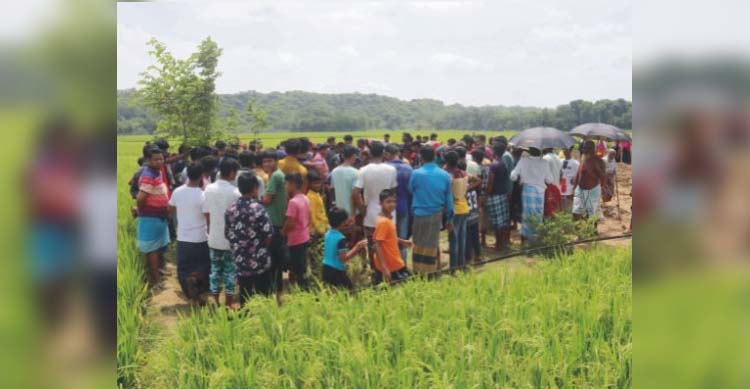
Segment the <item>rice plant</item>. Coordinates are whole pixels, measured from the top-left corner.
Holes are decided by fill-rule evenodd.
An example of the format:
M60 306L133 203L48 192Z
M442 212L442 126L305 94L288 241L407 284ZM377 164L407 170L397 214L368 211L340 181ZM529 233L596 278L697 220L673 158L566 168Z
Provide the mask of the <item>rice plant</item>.
M145 137L119 137L118 142L118 350L118 383L121 387L166 388L311 387L516 387L543 386L574 387L631 386L631 338L630 250L626 249L600 249L535 263L533 268L524 266L442 278L438 281L419 280L385 290L369 290L356 295L327 292L290 294L280 308L273 299L255 298L238 314L204 307L180 318L174 333L163 333L161 338L145 340L151 328L144 315L148 294L144 279L143 257L136 250L135 228L127 182L135 169ZM274 145L277 134L269 134L268 145Z
M630 386L632 342L631 327L630 258L628 249L600 249L540 263L533 270L499 271L446 277L436 282L420 280L387 290L373 290L352 296L347 293L296 293L280 309L272 299L256 298L239 313L208 309L197 310L180 321L175 336L164 339L146 356L142 379L154 388L319 387L578 387Z

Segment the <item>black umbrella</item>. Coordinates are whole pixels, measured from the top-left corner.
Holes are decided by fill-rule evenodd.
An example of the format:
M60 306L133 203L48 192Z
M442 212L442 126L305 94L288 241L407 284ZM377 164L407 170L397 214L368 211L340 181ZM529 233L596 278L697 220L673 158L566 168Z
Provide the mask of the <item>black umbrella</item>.
M633 141L627 133L615 126L603 123L586 123L573 128L570 132L571 135L579 136L583 138L602 138L611 141Z
M536 148L542 150L550 148L563 148L567 149L576 144L575 140L568 134L552 127L535 127L524 130L512 137L508 142L512 145L521 148Z

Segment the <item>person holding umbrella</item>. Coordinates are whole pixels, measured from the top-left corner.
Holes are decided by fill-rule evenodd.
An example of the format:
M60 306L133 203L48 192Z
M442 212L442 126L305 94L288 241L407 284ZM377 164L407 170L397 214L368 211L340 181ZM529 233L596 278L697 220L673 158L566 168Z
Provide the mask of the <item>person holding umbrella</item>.
M554 180L548 162L542 159L540 148L530 147L528 149L529 156L522 157L510 175L512 181L520 180L523 186L522 193L522 220L521 235L524 242L534 239L535 231L535 225L541 222L543 218L546 184L552 184Z
M606 167L604 161L596 156L596 146L593 140L588 140L584 142L582 162L575 179L573 183L574 187L574 196L573 211L574 219L579 220L584 217L590 217L598 215L601 196L601 188L605 185L606 175Z

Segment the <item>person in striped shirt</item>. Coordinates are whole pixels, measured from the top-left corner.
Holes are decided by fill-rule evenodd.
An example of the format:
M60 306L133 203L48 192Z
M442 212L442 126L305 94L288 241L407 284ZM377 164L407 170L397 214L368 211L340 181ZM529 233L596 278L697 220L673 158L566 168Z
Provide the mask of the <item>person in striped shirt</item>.
M147 163L138 181L139 192L136 197L137 208L138 212L137 237L139 251L146 255L150 283L155 286L160 280L161 273L160 269L163 258L163 253L170 242L167 217L168 217L168 191L166 178L163 173L164 157L162 151L154 147L147 149L144 153Z

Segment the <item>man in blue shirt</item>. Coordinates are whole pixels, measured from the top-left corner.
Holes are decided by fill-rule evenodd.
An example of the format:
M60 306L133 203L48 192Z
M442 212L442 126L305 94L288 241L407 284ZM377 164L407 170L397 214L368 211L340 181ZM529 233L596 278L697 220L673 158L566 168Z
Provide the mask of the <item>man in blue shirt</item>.
M396 190L397 194L396 220L397 234L398 238L408 240L410 233L409 226L410 212L409 208L411 200L411 195L408 189L408 184L412 174L413 170L411 166L400 159L400 148L395 144L391 143L386 146L384 159L397 170L397 186ZM407 256L407 250L405 246L400 247L402 259L406 262Z
M446 217L446 229L451 232L454 213L453 200L450 175L435 163L435 152L432 147L426 146L420 149L420 156L424 164L421 168L413 171L408 184L408 190L412 194L413 236L413 269L417 272L425 273L440 270L440 260L439 237L444 213Z

